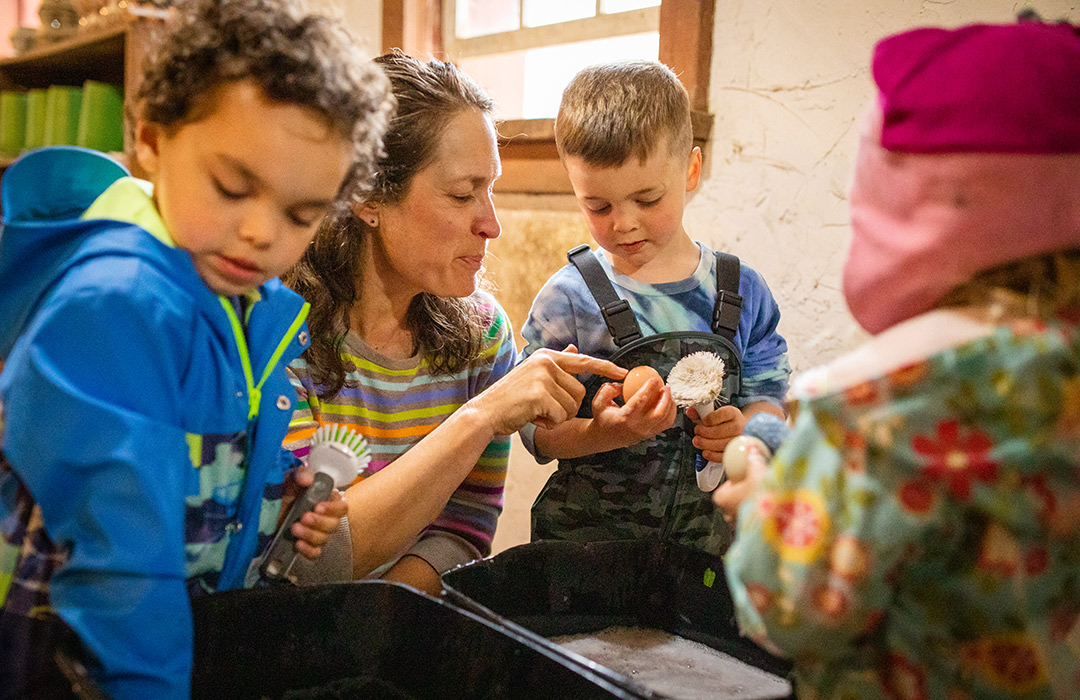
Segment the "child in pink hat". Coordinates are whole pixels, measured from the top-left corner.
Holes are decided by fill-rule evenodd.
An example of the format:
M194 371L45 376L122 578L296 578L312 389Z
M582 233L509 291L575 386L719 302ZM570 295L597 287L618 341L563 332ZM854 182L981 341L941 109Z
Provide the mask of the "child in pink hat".
M888 38L877 45L872 66L879 97L864 123L851 195L853 237L844 271L844 295L854 316L875 337L853 352L798 379L791 389L799 407L790 434L767 466L759 454L746 481L720 486L714 501L739 518L736 539L725 560L742 631L793 660L799 698L1063 699L1080 697L1080 35L1070 24L1025 23L914 30Z

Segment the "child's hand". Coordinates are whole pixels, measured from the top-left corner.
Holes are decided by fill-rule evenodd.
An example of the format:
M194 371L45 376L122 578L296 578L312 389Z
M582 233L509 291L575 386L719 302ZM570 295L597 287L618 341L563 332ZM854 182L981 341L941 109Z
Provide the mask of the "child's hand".
M687 409L687 414L696 424L693 446L702 451L703 458L712 462L721 462L725 448L733 439L743 433L747 420L741 410L734 406L729 405L720 407L701 420L694 408Z
M592 402L593 419L589 430L590 436L596 439L594 452L605 451L630 446L673 427L678 408L671 396L671 391L659 379L649 379L622 407L614 400L621 395L621 386L613 383L604 384L597 391Z
M714 504L724 510L724 518L730 524L734 525L738 510L744 500L756 490L764 477L768 463L761 451L760 446L751 444L747 449L747 461L748 467L746 477L738 481L726 480L713 491L712 498Z
M314 510L304 514L301 519L293 524L290 532L296 539L296 550L308 559L317 559L321 554L321 547L328 541L331 534L338 528L341 518L346 516L348 512L347 504L340 491L334 489L328 499L317 504ZM292 471L292 478L286 481L286 495L282 503L282 518L286 514L297 496L313 482L314 473L305 467Z

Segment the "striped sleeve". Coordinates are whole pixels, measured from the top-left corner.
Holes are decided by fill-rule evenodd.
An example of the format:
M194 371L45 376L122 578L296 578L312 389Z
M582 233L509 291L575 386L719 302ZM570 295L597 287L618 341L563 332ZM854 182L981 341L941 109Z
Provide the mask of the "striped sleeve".
M287 434L282 445L298 458L305 461L310 448L311 440L319 424L319 399L313 386L307 369L307 365L303 358L297 358L287 368L287 375L296 393L296 399L293 415L290 421Z
M443 512L425 532L411 552L423 558L441 573L459 564L490 554L492 541L503 503L504 487L511 443L510 436L497 436L484 450L470 474L453 494ZM511 325L505 313L494 300L489 300L487 307L489 322L484 354L469 371L468 399L478 394L507 374L517 361ZM464 542L476 550L471 553L461 547Z

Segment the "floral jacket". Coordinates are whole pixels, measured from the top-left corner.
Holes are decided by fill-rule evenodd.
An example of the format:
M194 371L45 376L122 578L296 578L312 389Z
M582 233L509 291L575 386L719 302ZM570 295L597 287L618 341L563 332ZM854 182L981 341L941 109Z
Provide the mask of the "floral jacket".
M935 312L936 321L916 320L898 332L882 334L848 360L845 381L835 367L813 372L796 383L797 414L792 432L777 452L761 488L740 507L737 538L725 561L743 633L794 659L799 699L1080 698L1080 422L1080 329L1074 319L991 326L921 354L910 349L929 331L949 333L966 322L954 312ZM889 354L903 356L899 364L876 361Z

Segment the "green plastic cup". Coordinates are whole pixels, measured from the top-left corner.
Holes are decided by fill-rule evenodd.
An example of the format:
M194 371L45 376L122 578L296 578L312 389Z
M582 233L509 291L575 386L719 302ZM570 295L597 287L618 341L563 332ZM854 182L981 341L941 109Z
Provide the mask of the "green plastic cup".
M0 156L7 157L15 157L23 150L25 143L27 111L27 97L25 93L16 91L0 91Z
M47 90L44 135L44 145L75 145L77 141L79 125L79 118L82 96L82 89L78 87L52 85Z
M82 99L79 117L76 145L108 152L123 151L123 96L120 90L112 85L87 79L82 88Z
M28 150L44 146L45 122L47 99L46 89L32 89L27 94L27 111L24 144L24 148Z

